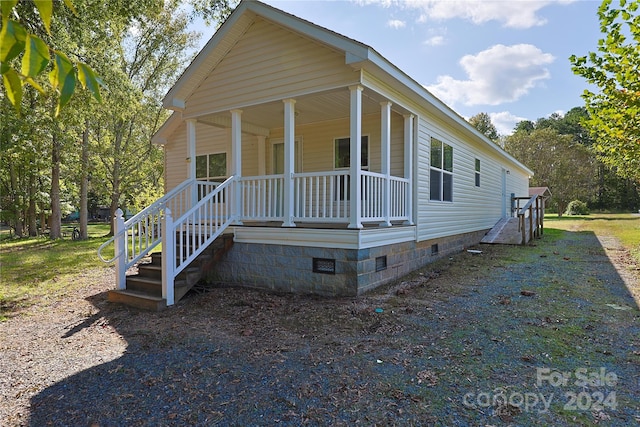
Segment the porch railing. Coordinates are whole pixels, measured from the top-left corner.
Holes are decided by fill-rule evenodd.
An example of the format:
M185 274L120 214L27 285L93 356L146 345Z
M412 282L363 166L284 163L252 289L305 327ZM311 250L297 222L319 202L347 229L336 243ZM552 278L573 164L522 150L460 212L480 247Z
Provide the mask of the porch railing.
M349 221L350 213L350 177L348 169L316 173L293 173L294 220L304 222L344 223ZM373 172L363 171L361 177L361 220L367 222L390 220L405 220L409 218L408 198L409 180L404 178L390 177L388 181L385 175ZM239 179L242 186L242 207L241 220L282 221L284 214L284 175L270 175L272 176L244 177ZM388 211L385 196L386 192L390 201Z

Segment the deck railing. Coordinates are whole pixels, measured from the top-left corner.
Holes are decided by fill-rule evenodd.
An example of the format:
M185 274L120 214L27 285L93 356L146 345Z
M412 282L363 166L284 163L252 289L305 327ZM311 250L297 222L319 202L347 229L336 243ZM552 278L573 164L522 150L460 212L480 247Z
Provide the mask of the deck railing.
M524 245L535 237L537 238L541 237L544 231L544 201L539 195L534 195L528 198L526 197L513 197L515 204L515 212L519 220L519 229L522 239L520 244ZM526 203L520 208L520 202L526 199Z

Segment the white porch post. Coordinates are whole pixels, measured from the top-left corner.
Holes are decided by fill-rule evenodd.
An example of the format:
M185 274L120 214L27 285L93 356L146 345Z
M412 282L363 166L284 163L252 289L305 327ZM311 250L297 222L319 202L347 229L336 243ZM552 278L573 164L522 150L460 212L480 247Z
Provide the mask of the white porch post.
M175 235L173 231L173 222L170 208L166 208L164 214L162 228L164 231L162 234L162 251L161 255L162 259L162 296L166 301L167 306L170 306L174 304L174 275L175 253Z
M241 120L242 110L236 109L231 110L232 121L231 132L231 155L230 174L235 177L234 187L232 201L231 213L232 217L236 218L235 224L241 225L242 223L239 218L242 213L242 187L239 179L242 173L241 151L242 133L242 124Z
M380 102L381 108L381 173L385 175L385 179L382 204L384 221L379 225L383 227L391 227L390 216L390 206L391 202L390 195L390 157L391 129L391 108L392 102Z
M405 222L406 225L414 225L413 218L413 155L414 127L413 129L414 114L403 115L404 119L404 177L409 180L407 199L407 206L406 206L408 218Z
M350 222L348 228L357 229L363 228L361 221L361 179L362 175L361 170L361 142L362 132L361 128L362 122L362 95L363 87L359 85L349 86L350 94L350 170L349 174L350 178Z
M188 171L187 176L189 180L196 181L196 119L186 119L187 133L187 163ZM191 202L187 209L196 204L197 202L197 186L193 184L191 192Z
M294 219L294 184L293 177L295 165L295 99L283 99L284 107L284 218L283 227L295 227Z
M123 216L123 211L119 208L118 208L113 219L114 223L115 249L116 263L115 261L116 284L117 289L126 289L126 269L127 255L126 250L127 246L127 236L125 232L125 222Z
M264 176L266 173L266 164L265 143L266 137L262 135L258 135L257 138L258 173L259 176Z

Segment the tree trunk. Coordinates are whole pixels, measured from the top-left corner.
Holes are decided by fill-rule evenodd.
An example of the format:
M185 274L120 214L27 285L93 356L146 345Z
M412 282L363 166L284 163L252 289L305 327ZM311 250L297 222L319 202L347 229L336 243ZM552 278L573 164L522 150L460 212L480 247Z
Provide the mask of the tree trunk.
M113 152L114 160L112 174L113 172L112 180L113 186L111 195L110 216L110 235L113 236L115 231L114 228L113 218L115 218L115 211L119 208L120 190L120 173L121 169L120 156L120 152L122 144L123 133L122 129L123 127L123 123L119 122L115 134Z
M28 228L29 235L33 237L37 236L38 232L37 228L36 207L36 177L32 170L29 177L29 205L27 214Z
M58 239L62 237L61 232L61 218L60 195L60 153L61 149L60 144L60 140L54 130L54 134L52 144L52 165L51 186L50 199L51 197L50 239Z
M23 237L23 232L24 228L21 214L18 185L18 179L16 170L13 162L10 162L10 166L9 169L10 173L11 191L11 210L12 220L11 222L14 229L16 237L20 238Z
M81 171L80 196L79 223L80 221L80 238L85 241L88 237L88 177L89 167L89 123L87 119L85 123L85 128L82 137Z

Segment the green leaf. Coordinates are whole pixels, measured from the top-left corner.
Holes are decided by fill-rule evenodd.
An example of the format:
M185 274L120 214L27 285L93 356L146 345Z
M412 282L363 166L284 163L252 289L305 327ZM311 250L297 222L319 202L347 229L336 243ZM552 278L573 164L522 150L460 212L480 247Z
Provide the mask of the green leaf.
M53 0L33 0L37 8L41 18L45 26L47 33L50 34L50 28L51 18L53 11Z
M30 77L34 77L41 73L46 67L50 60L49 50L46 44L39 38L28 34L26 42L25 53L22 59L22 66L21 73L25 76Z
M72 13L76 16L78 15L77 11L74 6L72 0L64 0L65 5L70 9Z
M2 14L3 27L8 22L11 11L15 6L17 4L17 0L4 0L0 1L0 11Z
M17 21L9 20L3 27L2 31L0 33L0 62L4 63L9 61L16 57L24 50L26 37L27 34L24 28Z
M92 69L87 65L80 62L77 64L78 68L78 79L83 87L83 88L87 89L92 93L94 97L98 102L102 102L101 98L100 91L101 82Z
M52 71L50 72L49 77L51 84L59 93L58 103L56 109L55 116L57 117L62 107L68 103L75 89L76 81L75 71L72 64L66 56L62 52L54 51L54 66Z
M11 69L3 74L3 82L6 90L7 96L14 107L19 114L21 105L22 97L22 82L16 71Z
M30 77L26 77L24 80L24 82L30 85L40 92L43 95L47 94L46 93L44 89L35 81Z

